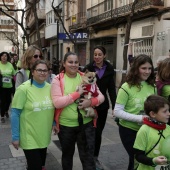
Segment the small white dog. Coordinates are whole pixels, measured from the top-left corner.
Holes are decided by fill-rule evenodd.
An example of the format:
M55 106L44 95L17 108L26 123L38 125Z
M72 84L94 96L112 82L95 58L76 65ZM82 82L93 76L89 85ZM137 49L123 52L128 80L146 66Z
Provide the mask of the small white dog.
M85 88L86 91L88 91L83 93L83 97L86 99L91 99L93 97L97 97L98 95L96 82L97 78L96 80L96 74L95 72L91 72L87 70L86 70L83 76L82 77L82 83ZM89 108L85 108L86 113L87 112L85 116L85 117L89 117L96 118L97 116L93 108L91 107L87 107Z

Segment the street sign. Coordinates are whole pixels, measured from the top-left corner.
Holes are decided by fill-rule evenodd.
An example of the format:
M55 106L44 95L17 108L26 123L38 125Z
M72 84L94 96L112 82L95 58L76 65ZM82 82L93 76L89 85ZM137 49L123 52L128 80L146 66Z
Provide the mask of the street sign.
M86 33L72 33L74 34L69 34L72 39L76 41L87 41L88 38L88 34ZM65 33L59 33L59 35L58 36L60 40L64 40L69 41L69 36Z

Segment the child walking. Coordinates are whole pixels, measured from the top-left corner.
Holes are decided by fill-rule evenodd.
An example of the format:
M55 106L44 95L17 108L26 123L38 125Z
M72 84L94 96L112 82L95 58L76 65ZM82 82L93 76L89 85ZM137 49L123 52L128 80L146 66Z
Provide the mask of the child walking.
M139 163L138 167L135 169L140 170L161 170L165 169L170 168L167 159L162 151L162 144L165 140L170 134L170 127L167 123L169 119L170 115L169 108L169 102L164 98L160 96L156 95L150 95L146 100L144 104L144 109L145 113L149 116L148 118L144 118L142 127L138 131L134 145L134 150L135 158Z

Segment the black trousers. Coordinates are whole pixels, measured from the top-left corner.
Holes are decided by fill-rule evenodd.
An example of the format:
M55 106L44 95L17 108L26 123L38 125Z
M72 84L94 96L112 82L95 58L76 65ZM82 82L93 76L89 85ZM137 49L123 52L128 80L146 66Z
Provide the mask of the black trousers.
M129 161L128 170L133 170L134 168L134 151L133 147L135 140L137 132L137 131L132 130L128 128L124 127L120 125L119 126L119 132L122 143L129 156Z
M96 170L95 165L93 154L94 154L94 146L95 134L95 130L93 126L93 122L91 122L84 125L83 124L83 128L79 127L69 127L60 125L60 131L58 135L62 149L62 166L63 170L72 170L73 166L73 157L75 150L75 144L77 143L78 150L80 159L83 167L83 170Z
M42 170L42 166L45 166L46 156L47 148L44 148L40 149L35 149L25 150L25 149L23 150L27 161L27 170Z
M11 104L11 100L12 88L1 88L0 96L1 104L1 117L4 117L5 113L8 112L10 104Z
M108 109L104 109L106 110L97 110L98 116L97 122L97 126L95 130L96 131L95 134L95 147L94 156L97 157L99 156L99 153L101 145L102 137L102 133L106 123L107 113L108 115Z

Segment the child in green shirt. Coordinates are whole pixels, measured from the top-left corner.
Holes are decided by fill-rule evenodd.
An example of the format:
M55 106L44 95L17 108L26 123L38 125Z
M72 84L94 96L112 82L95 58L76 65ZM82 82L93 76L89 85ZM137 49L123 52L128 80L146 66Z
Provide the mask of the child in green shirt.
M134 145L134 150L135 158L139 163L138 167L135 169L140 170L160 170L170 168L170 166L168 162L170 158L164 153L162 149L163 147L163 143L170 134L170 127L167 123L169 119L170 115L169 108L170 105L168 101L164 98L160 96L156 95L150 95L146 100L144 104L144 109L145 113L149 116L148 118L144 118L143 122L144 124L138 131ZM170 148L169 151L170 153Z

